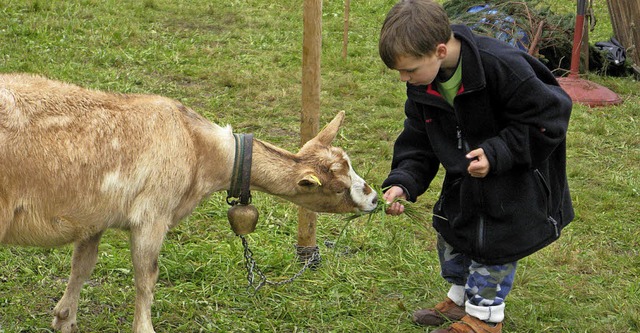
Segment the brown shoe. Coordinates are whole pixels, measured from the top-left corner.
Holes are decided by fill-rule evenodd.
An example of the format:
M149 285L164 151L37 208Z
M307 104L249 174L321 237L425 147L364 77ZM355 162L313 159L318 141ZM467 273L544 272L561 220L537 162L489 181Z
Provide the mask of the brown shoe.
M434 308L428 309L422 309L418 310L413 313L413 322L419 325L430 326L437 326L441 325L446 321L457 321L464 317L466 314L464 306L459 306L447 297L445 300L435 305Z
M502 323L498 323L494 326L469 315L465 315L459 322L454 323L449 327L445 329L440 329L430 332L433 333L502 333Z

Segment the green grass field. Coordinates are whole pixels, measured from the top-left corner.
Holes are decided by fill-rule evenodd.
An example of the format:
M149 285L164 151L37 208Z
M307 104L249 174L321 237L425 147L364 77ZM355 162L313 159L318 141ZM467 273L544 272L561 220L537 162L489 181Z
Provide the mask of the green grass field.
M294 152L298 148L301 99L302 1L238 0L223 1L3 0L0 9L0 72L30 72L92 88L125 93L151 93L176 98L218 124L232 124L236 132L251 133ZM382 216L349 220L339 215L319 215L317 235L323 262L318 269L306 272L291 284L277 287L266 286L255 294L248 292L242 245L227 225L225 196L221 192L205 200L192 215L167 235L160 260L160 274L153 311L156 332L429 332L410 323L411 311L439 302L449 289L440 277L432 227L401 217ZM640 332L640 84L632 79L591 76L592 80L615 90L624 101L622 105L592 109L576 104L568 136L568 175L577 216L559 241L520 262L514 289L508 297L504 332ZM405 89L395 73L387 69L377 56L378 31L386 13L395 0L351 2L348 57L342 60L343 1L325 1L323 11L321 126L341 110L346 110L346 122L335 144L348 150L356 170L372 184L379 185L388 173L394 140L402 127ZM0 333L50 332L51 310L63 293L70 268L71 246L52 249L0 247ZM81 296L78 322L82 332L130 332L133 316L134 285L126 232L108 230L99 248L99 261ZM247 237L256 260L269 279L279 282L300 270L295 254L297 207L282 200L254 192L254 202L261 214L257 230ZM598 23L591 35L593 41L608 39L612 33L605 3L595 2ZM415 206L428 212L438 195L440 183L437 179ZM548 0L559 11L574 11L574 0ZM329 248L324 242L338 242Z

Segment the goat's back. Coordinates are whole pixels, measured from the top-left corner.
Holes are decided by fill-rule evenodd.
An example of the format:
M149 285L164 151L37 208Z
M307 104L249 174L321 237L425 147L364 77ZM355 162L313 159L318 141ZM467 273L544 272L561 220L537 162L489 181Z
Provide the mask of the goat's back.
M114 94L86 89L32 75L20 74L6 74L0 77L0 242L27 245L55 246L89 236L109 227L125 227L151 220L174 221L187 214L195 204L182 208L185 193L191 191L197 161L192 122L204 122L202 118L176 101L159 96Z

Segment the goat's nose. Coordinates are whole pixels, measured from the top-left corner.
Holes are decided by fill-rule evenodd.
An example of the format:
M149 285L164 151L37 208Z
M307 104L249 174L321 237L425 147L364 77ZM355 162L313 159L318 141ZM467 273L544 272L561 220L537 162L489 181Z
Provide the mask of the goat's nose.
M378 197L376 196L372 199L371 203L372 201L372 204L377 206L378 202Z

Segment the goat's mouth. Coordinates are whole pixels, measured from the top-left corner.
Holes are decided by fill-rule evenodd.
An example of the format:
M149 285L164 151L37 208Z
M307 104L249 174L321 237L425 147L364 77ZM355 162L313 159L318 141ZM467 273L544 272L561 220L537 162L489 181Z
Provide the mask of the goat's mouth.
M369 214L375 212L378 207L378 200L377 196L370 201L371 202L356 208L356 213L365 214Z
M374 214L375 214L381 211L382 206L377 205L373 208L362 209L358 208L357 208L348 215L347 220L350 220L358 218L365 216L369 216L368 219L374 218Z
M374 209L367 209L365 210L357 209L355 212L356 215L368 215L373 213L376 212L376 207L372 208Z

